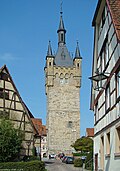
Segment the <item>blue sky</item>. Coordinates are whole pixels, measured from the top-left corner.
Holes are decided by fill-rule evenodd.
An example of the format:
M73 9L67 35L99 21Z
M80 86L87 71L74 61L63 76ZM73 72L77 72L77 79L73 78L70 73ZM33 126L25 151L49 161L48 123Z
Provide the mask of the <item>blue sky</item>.
M42 118L43 124L47 123L46 122L46 101L45 90L44 83L45 85L44 72L45 60L47 52L48 45L48 41L51 40L51 43L53 52L56 52L58 46L57 31L59 25L60 15L60 0L0 0L0 67L6 64L9 70L15 84L23 100L36 118ZM76 45L76 41L79 41L80 52L83 59L82 62L82 86L80 92L81 103L80 101L81 111L81 136L85 134L85 130L89 127L93 127L93 113L89 110L90 106L90 89L91 83L88 78L91 74L93 50L93 34L92 21L96 6L98 0L63 0L63 18L66 31L67 29L66 38L66 44L69 51L74 56Z

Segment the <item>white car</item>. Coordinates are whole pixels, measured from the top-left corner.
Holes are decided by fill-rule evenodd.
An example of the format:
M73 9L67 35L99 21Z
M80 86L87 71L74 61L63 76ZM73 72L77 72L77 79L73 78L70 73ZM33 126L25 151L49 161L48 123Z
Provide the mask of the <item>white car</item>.
M57 156L55 154L49 154L49 159L53 159Z

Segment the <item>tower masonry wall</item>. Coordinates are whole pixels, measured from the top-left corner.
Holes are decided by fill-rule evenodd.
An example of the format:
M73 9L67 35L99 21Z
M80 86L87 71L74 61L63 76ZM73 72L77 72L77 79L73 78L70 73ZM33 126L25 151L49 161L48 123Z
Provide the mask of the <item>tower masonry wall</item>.
M81 78L80 69L77 76L76 67L70 68L53 67L49 67L45 70L46 72L46 82L47 102L47 122L48 136L47 134L48 149L49 153L56 153L63 152L67 154L69 154L73 152L73 150L71 146L73 142L80 137L80 90Z

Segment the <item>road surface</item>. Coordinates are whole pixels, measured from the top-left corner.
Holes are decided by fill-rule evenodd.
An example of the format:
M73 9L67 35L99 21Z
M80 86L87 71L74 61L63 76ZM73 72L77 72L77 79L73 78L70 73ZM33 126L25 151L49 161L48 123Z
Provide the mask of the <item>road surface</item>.
M68 164L62 163L62 161L58 159L59 160L53 159L44 159L45 163L45 167L46 165L45 169L46 167L47 171L87 171L82 169L83 168L77 168L73 166L75 165L71 164Z

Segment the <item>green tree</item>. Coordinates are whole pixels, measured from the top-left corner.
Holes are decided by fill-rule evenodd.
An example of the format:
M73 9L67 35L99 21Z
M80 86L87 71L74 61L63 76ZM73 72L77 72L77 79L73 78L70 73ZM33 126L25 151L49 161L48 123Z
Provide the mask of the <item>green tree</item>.
M76 151L81 151L82 153L85 152L83 153L88 152L94 151L93 150L93 140L87 137L81 137L81 138L76 140L74 144L72 144L72 148L73 146Z
M18 157L21 147L23 134L18 130L14 128L12 123L8 120L1 120L0 123L0 162L12 161Z

